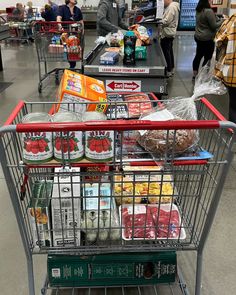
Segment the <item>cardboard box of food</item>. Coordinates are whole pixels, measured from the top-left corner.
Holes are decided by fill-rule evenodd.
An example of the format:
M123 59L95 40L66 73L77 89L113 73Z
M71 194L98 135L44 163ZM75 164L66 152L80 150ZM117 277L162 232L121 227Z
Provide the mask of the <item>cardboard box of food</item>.
M51 203L52 220L53 236L53 243L54 247L67 246L76 246L80 244L80 218L81 204L80 181L79 168L68 168L55 168L55 174L54 178L52 198Z
M109 254L83 257L70 255L69 256L61 255L49 255L47 263L48 267L49 283L51 287L82 286L104 286L127 285L145 285L161 283L167 283L174 282L175 280L177 269L177 256L175 251L166 251L165 252L143 253L115 254Z
M51 237L50 213L49 207L50 205L50 199L52 191L52 182L48 181L37 181L33 184L32 193L32 197L29 204L28 209L28 215L31 232L33 241L33 245L37 248L46 247L52 246Z
M68 110L68 103L69 105L69 110L81 114L86 111L90 111L105 112L107 107L106 100L107 102L105 87L103 81L98 80L69 70L65 70L61 80L57 96L58 103L59 102L57 110Z

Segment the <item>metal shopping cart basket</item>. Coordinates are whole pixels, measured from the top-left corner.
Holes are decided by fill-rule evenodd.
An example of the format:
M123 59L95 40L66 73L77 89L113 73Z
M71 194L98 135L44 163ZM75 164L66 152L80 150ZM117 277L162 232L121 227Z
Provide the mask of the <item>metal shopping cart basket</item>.
M130 282L123 277L112 281L110 276L115 277L125 271L128 277L133 273L132 263L123 267L124 256L137 254L138 259L147 255L168 255L177 251L193 250L197 252L197 264L195 290L195 295L201 294L201 281L203 249L215 215L229 167L233 157L232 145L235 141L235 124L227 121L221 115L205 98L197 101L198 121L180 121L172 122L141 120L130 118L105 121L91 121L83 123L40 123L22 124L22 118L27 114L38 111L53 113L58 109L57 103L20 102L1 129L1 139L0 143L1 163L22 239L27 259L29 286L29 295L35 295L34 285L33 254L48 254L48 274L41 294L51 294L51 290L59 294L65 290L70 294L75 294L77 288L87 286L90 294L92 287L103 286L106 294L108 285L120 286L120 293L124 295ZM143 151L137 146L134 151L129 148L134 144L135 134L142 130L156 130L165 132L168 143L161 154L151 156ZM156 294L161 286L153 283L164 274L176 274L177 270L175 263L161 268L160 264L156 265L149 261L136 275L140 284L153 286L143 288L148 292ZM178 133L182 130L189 130L198 136L197 150L189 156L178 155L174 152ZM107 161L91 160L72 161L69 154L78 149L80 135L85 138L80 143L98 155L112 150L112 157ZM48 151L50 144L54 144L54 151L61 150L60 162L53 160L41 163L31 162L24 162L22 155L27 148L26 141L32 156L43 150ZM69 260L82 262L92 259L86 266L77 266L73 272ZM188 294L184 286L178 278L177 284L178 294ZM106 104L107 110L119 109L120 102ZM169 289L157 294L173 294L173 284L166 284ZM142 289L137 282L130 279L138 294L142 294ZM77 109L77 104L64 104L64 108L68 108L72 111ZM111 267L111 261L116 260L117 274ZM62 262L51 265L53 259L68 259ZM115 255L124 255L118 261ZM42 143L48 134L49 141ZM143 109L142 102L139 109ZM54 141L50 143L53 135ZM72 272L76 278L72 278Z
M37 51L39 68L39 79L38 90L40 94L42 91L42 83L50 74L55 73L55 80L56 84L59 84L59 71L65 69L60 65L54 63L61 62L67 62L67 67L69 67L68 62L81 62L79 67L81 70L82 65L84 46L84 30L83 25L79 22L72 21L64 22L56 22L36 21L34 27L35 39L35 43ZM51 63L56 68L50 69L48 63ZM42 67L44 67L44 71L42 71Z

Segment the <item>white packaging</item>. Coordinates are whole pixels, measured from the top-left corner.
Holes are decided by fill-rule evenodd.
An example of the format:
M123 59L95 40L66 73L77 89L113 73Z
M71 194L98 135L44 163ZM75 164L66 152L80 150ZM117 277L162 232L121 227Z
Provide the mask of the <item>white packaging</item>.
M80 181L79 168L68 168L55 168L55 174L54 178L52 198L51 203L52 218L53 238L53 243L54 247L63 246L61 247L70 246L76 246L80 245L80 232L81 204Z

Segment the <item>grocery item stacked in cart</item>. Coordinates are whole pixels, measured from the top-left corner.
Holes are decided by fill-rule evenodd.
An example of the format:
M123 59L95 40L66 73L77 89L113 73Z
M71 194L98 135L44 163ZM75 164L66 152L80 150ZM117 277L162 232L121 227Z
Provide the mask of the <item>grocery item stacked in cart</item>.
M76 61L81 60L82 56L83 44L83 28L81 24L77 22L63 22L63 24L55 22L48 22L38 21L35 25L35 31L36 45L38 49L41 58L64 61Z
M50 122L62 124L58 131L54 123L53 132L23 132L23 161L32 168L42 166L45 170L35 178L34 171L30 175L33 195L30 201L28 210L34 245L36 247L60 247L107 243L144 242L155 240L178 240L187 238L185 228L178 206L178 196L172 172L164 167L164 159L176 160L180 159L211 158L210 154L205 151L200 151L196 144L198 135L198 131L190 129L169 130L132 130L140 117L142 122L169 121L184 121L180 117L176 118L153 94L138 93L134 94L106 94L103 82L69 71L65 71L58 93L58 99L49 113L30 113L22 119L23 123L47 123L50 127ZM128 121L131 125L131 130L105 130L112 122L118 125ZM80 123L90 127L87 131L73 130L74 125ZM63 164L60 169L58 162ZM103 124L97 129L97 124Z

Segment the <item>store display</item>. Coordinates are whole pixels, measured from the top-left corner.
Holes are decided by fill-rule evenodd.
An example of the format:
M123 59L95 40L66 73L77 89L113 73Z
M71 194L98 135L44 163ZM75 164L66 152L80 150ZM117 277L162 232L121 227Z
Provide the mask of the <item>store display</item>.
M136 40L137 38L133 31L127 31L124 37L124 54L123 61L124 65L128 66L135 65L135 52Z
M100 131L86 131L85 134L85 155L88 160L93 161L100 161L105 162L110 161L113 159L114 155L114 131L110 131L102 130ZM95 112L85 112L83 115L82 119L84 122L91 121L102 121L106 120L106 116L104 114Z
M116 199L117 205L126 204L133 204L148 203L152 204L172 202L174 195L173 181L171 175L162 172L160 166L125 166L123 169L123 173L117 174L114 175L114 195Z
M73 161L77 161L81 160L84 155L83 137L83 133L80 131L74 131L72 132L55 132L54 135L54 156L56 160L61 161L66 161L64 160ZM77 114L70 112L59 112L54 115L52 120L54 121L52 122L77 122L81 121L81 120Z
M198 3L198 0L182 0L180 3L180 8L179 25L179 29L182 30L194 30L196 25L196 7Z
M52 192L52 181L47 181L41 180L43 181L34 181L32 189L32 196L27 210L29 223L31 230L31 235L33 242L34 247L38 248L45 247L52 247L51 236L50 211L50 200Z
M53 190L51 204L52 219L53 239L53 247L63 247L79 245L80 243L80 231L81 209L80 174L79 176L80 168L70 168L66 167L64 168L55 168L55 173L53 185Z
M51 160L53 156L52 133L48 132L42 132L26 132L22 134L23 148L23 161L29 163L40 163L45 162ZM34 112L36 113L30 113L23 117L22 122L23 124L38 123L47 123L51 121L51 117L46 113Z
M90 111L105 112L107 107L106 100L107 102L105 87L103 82L94 78L89 77L69 70L65 70L61 80L57 96L58 106L58 110L73 111L81 115L86 111Z
M177 259L175 251L166 251L164 252L157 252L148 254L142 252L137 255L131 253L129 254L114 254L98 255L82 257L78 255L49 255L47 262L50 287L83 286L96 286L139 285L174 282L177 270Z
M125 240L132 240L173 239L186 239L186 234L181 224L181 220L178 208L175 204L171 203L170 204L150 205L142 205L136 204L135 206L131 205L124 205L120 206L120 218L121 216L123 230L122 231L122 238Z

